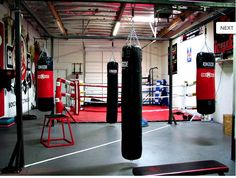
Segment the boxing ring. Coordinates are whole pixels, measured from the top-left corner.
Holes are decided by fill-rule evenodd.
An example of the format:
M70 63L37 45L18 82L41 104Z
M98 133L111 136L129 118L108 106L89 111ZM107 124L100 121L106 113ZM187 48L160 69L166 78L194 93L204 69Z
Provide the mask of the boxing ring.
M106 114L107 86L99 84L93 84L83 83L77 80L69 80L58 78L57 81L55 98L56 106L56 113L60 115L63 111L63 105L70 112L73 117L73 121L71 118L71 122L88 123L102 123L106 122ZM158 85L158 91L156 91L156 85L150 86L144 85L142 86L143 92L143 97L142 116L145 120L149 121L162 122L168 121L169 114L169 110L168 105L159 105L156 103L160 103L160 99L164 98L168 99L169 96L161 96L160 92L162 88L167 88L170 86L166 85L164 86ZM200 120L200 117L187 113L187 109L194 109L194 107L177 108L173 107L174 116L177 121ZM118 86L118 116L117 121L121 123L121 86ZM175 97L192 97L196 95L194 94L185 93L181 95L172 95ZM184 91L187 91L186 88L190 84L186 84L175 87L184 87ZM153 96L150 97L146 95L155 88ZM145 101L151 99L154 104L145 104ZM65 92L62 92L62 85L65 85L67 89ZM65 101L63 104L63 96Z

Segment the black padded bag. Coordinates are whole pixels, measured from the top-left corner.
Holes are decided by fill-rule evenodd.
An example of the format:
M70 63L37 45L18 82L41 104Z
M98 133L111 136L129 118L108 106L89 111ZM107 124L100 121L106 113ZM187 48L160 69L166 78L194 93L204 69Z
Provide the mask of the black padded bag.
M142 152L142 127L141 123L142 117L142 69L141 65L142 59L142 52L140 47L134 46L124 46L122 50L122 109L122 143L121 141L122 156L126 159L131 160L140 159Z
M107 123L116 123L117 121L118 100L118 63L114 61L109 61L107 65L107 104L106 119Z

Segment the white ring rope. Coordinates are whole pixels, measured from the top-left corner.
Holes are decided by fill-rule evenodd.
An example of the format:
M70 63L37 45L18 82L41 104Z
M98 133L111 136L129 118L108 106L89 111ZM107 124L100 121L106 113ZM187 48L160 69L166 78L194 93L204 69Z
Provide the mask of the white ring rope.
M80 102L101 103L105 103L107 99L107 85L97 83L95 84L84 83L80 83L80 87L84 87L85 91L80 91ZM165 88L169 88L169 85L157 85L159 84L151 86L143 85L142 84L143 102L146 102L151 99L156 101L160 99L169 98L168 94L169 94L168 90L166 91L168 95L162 96L163 92L162 89ZM75 87L72 85L74 81L65 80L61 81L65 83L63 84L69 85L69 89L71 93L64 93L64 96L69 99L73 100L74 95L75 95L73 91ZM196 93L188 93L184 94L173 94L173 97L191 97L196 96ZM192 86L196 84L196 82L191 83L193 84L188 84L188 82L184 82L184 85L176 85L172 87L187 87ZM93 99L97 99L99 101L90 101ZM144 92L145 93L149 93L149 95L145 96ZM123 87L119 86L118 88L119 90ZM120 99L121 90L119 93L119 97ZM99 89L94 89L95 87ZM92 88L90 89L87 88ZM82 100L83 97L83 102Z

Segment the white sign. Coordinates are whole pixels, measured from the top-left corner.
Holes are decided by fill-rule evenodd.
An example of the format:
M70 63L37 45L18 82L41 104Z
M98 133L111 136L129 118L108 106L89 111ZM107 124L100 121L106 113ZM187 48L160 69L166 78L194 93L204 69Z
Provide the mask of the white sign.
M236 22L217 22L216 25L216 33L219 34L236 34Z

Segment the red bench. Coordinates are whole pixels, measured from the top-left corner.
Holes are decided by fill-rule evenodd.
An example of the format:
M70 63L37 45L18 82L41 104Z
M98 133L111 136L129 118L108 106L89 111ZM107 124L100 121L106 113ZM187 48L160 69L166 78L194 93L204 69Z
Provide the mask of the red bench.
M188 162L171 164L159 165L150 166L138 167L133 168L133 174L138 176L149 175L157 176L186 175L197 175L212 174L216 173L220 175L224 175L224 172L228 172L229 168L225 165L221 163L214 160L206 160L204 161Z

